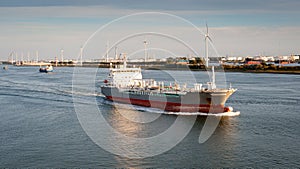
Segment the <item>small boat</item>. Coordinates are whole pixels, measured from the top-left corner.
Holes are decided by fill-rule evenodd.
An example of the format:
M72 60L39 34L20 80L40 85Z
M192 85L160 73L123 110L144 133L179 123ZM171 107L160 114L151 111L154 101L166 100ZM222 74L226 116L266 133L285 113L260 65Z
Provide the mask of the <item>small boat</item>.
M4 66L3 68L4 70L8 70L8 66Z
M52 65L48 65L45 67L40 67L39 72L45 72L43 73L53 72L53 68Z

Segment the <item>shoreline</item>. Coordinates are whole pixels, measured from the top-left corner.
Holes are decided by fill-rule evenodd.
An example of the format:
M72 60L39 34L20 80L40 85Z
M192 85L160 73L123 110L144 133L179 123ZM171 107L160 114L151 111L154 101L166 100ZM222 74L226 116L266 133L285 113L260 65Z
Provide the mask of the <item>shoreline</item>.
M259 69L235 68L226 68L215 67L215 71L218 72L218 70L224 70L224 72L231 72L250 73L261 73L280 74L296 74L296 75L300 74L300 70L299 68L295 69L296 68L285 67L285 69L276 70L272 69ZM140 65L140 67L144 70L176 70L180 71L184 70L199 71L206 71L206 69L204 68L191 68L187 66L179 65L181 66L159 66L155 65L151 66L144 66ZM61 65L56 67L78 67L97 68L109 68L108 66L93 64L94 65L88 64L90 65L77 66L79 65ZM11 66L18 67L38 67L40 66L32 65L25 65L15 66L13 65ZM10 65L12 64L2 64L3 68L8 65Z
M223 70L225 72L232 72L249 73L262 73L279 74L300 74L300 70L274 70L270 69L266 70L258 69L244 69L246 68L240 69L231 69L225 68L215 67L215 72L218 72L218 70ZM200 69L195 69L187 67L152 67L147 67L149 68L142 67L142 69L149 70L177 70L179 71L183 70L200 71L205 71L207 70L202 68Z
M300 73L299 69L298 71L296 70L292 71L288 70L225 70L225 72L233 72L248 73L259 73L257 74L262 73L277 74L300 74Z

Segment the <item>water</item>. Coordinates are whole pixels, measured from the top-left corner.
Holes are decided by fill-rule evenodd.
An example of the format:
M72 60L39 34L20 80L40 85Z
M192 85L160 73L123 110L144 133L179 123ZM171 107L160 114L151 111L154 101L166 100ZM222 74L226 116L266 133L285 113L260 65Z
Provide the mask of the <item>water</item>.
M300 95L300 76L296 75L273 74L227 73L226 80L239 90L228 100L226 104L241 112L240 116L223 118L209 140L202 144L198 144L198 138L207 117L197 117L196 121L188 135L177 145L169 151L159 155L142 159L132 159L112 154L99 147L84 131L79 122L74 108L74 104L90 105L89 100L96 98L99 110L103 113L106 120L117 130L128 136L135 138L144 138L157 135L167 129L179 117L172 115L161 115L149 123L139 123L133 122L123 117L123 112L133 116L139 116L151 113L151 109L137 109L132 107L117 109L102 98L98 89L91 91L82 87L78 93L73 93L82 100L74 103L72 97L72 76L73 68L56 68L53 73L39 73L37 67L9 67L9 70L0 70L0 150L0 167L77 167L84 168L91 167L95 168L110 167L164 168L221 167L299 167L300 148L300 123L299 107ZM96 81L96 87L105 79L107 69L98 69ZM153 76L163 79L169 75L153 70L146 70L146 76ZM176 74L179 80L190 81L186 72L178 71L170 71L169 74ZM81 68L79 72L90 75L94 72L95 68ZM206 72L192 72L198 77L207 77Z

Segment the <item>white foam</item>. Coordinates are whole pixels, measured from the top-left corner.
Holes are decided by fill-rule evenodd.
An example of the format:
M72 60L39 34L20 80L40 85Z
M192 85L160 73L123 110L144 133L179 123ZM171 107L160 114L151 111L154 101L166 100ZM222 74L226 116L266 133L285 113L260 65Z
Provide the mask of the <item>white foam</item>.
M215 113L211 113L195 112L164 112L164 114L177 115L191 115L206 116L224 116L229 117L236 116L240 115L240 112L238 111L234 112L229 112Z

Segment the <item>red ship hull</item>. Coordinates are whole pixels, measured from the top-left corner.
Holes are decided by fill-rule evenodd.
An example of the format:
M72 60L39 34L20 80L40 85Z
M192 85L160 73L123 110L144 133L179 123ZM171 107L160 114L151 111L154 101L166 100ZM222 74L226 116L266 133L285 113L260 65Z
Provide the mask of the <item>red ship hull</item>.
M147 107L157 108L163 110L170 112L195 112L212 113L216 113L227 112L231 109L222 105L218 105L200 104L186 104L170 102L165 102L150 100L145 100L129 98L106 96L107 99L111 101L129 104Z

